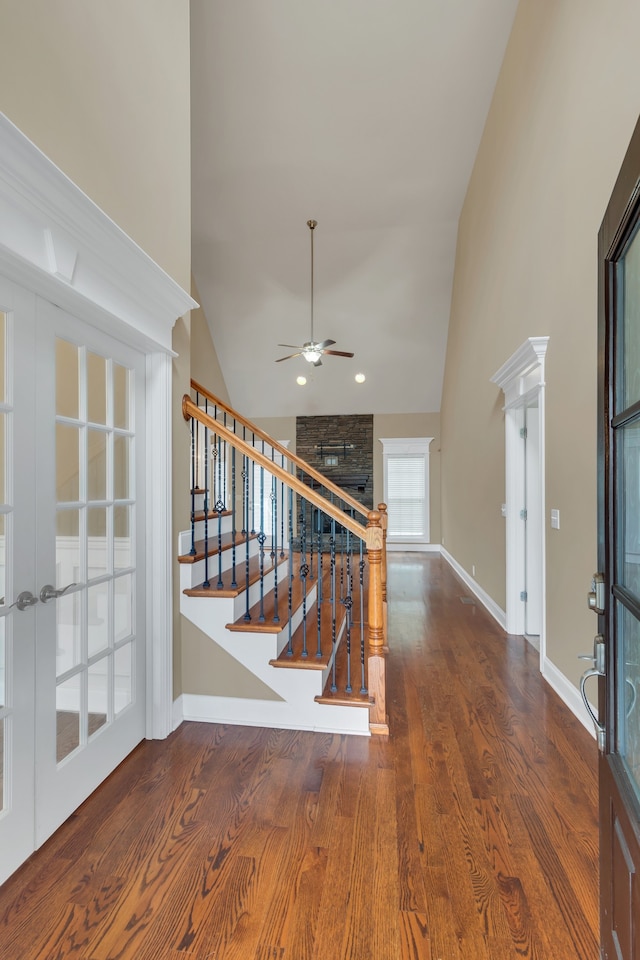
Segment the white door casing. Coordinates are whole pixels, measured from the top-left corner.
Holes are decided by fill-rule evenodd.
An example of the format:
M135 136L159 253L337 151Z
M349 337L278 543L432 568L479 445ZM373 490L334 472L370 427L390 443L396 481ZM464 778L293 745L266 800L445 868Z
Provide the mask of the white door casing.
M521 596L527 581L527 546L522 511L526 508L532 510L528 528L538 527L531 541L535 544L535 553L529 556L529 565L538 564L538 569L530 572L529 579L539 593L539 617L531 613L530 617L539 626L541 663L545 660L546 600L545 572L545 359L549 337L530 337L501 367L491 379L504 393L505 441L506 561L506 632L513 634L524 634L527 626L526 608ZM527 460L521 432L528 421L534 428L531 433L537 442L529 467L529 497L527 497Z

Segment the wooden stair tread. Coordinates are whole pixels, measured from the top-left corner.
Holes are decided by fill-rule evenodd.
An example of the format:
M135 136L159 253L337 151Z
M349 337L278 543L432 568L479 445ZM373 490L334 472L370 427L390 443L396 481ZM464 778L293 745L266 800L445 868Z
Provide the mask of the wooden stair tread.
M229 569L222 571L222 587L218 586L219 578L217 569L210 577L210 585L207 589L203 585L183 590L184 594L191 597L205 597L211 599L218 597L227 598L234 598L243 593L247 585L245 559L236 564L236 578L237 586L232 587L233 570ZM255 555L250 558L248 585L250 587L260 579L260 557ZM268 554L264 562L263 575L267 574L276 566ZM279 564L286 561L286 554L284 558L279 558Z
M375 702L368 692L364 694L360 693L361 679L360 645L359 628L356 633L355 624L352 629L351 648L351 676L352 692L346 692L347 674L347 659L346 640L344 636L336 654L336 680L337 692L331 692L332 678L332 673L330 672L322 694L313 698L319 703L348 706L369 706ZM365 631L365 683L368 683L367 670L367 663L369 650Z
M218 515L218 511L211 507L208 512L208 519L217 519L218 516L227 518L225 517L231 516L232 512L231 510L223 510ZM192 522L198 522L204 520L205 517L204 510L200 510L195 512L192 516Z
M233 548L234 542L237 548L245 544L248 538L250 540L257 538L257 534L251 534L247 535L237 531L235 533L235 542L233 532L222 534L221 541L223 551ZM189 554L185 554L178 557L178 563L195 563L205 558L205 541L202 539L195 542L195 555ZM209 535L208 554L210 557L218 554L218 533Z
M264 597L263 605L264 619L260 621L260 602L255 603L249 610L250 620L245 620L244 615L232 623L227 624L226 628L233 632L246 632L279 633L288 626L288 608L289 576L285 575L278 583L278 609L279 621L274 620L275 610L275 589L271 589ZM303 581L295 572L292 583L292 593L291 608L295 612L302 603L303 595ZM307 596L315 586L316 581L307 577L306 586ZM309 605L307 611L311 608L311 604L308 600Z
M312 615L307 618L307 657L303 656L303 624L299 625L292 637L292 654L287 653L288 644L278 657L269 661L272 666L280 668L300 668L316 670L325 669L330 662L333 653L332 630L332 617L331 602L326 600L322 602L321 633L321 656L317 657L317 605L314 603ZM336 635L339 636L346 616L346 608L339 601L336 605Z

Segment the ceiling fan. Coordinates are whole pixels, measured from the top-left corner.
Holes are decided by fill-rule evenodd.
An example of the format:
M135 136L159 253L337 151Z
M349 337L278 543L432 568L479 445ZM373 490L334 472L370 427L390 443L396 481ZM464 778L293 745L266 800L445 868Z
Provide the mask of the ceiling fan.
M322 355L338 356L350 358L354 356L353 352L335 351L328 348L335 344L335 340L314 341L314 321L313 302L314 280L314 259L313 232L318 222L314 220L308 220L307 224L311 233L311 324L309 340L302 345L278 344L278 346L292 348L297 352L275 360L279 362L300 356L316 367L322 365Z

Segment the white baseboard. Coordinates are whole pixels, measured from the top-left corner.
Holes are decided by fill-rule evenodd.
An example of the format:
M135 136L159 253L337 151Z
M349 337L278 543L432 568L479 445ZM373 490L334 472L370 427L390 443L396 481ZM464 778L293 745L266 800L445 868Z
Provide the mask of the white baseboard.
M591 735L595 737L594 725L584 705L579 691L553 663L546 657L542 660L541 671L543 677L560 697L563 702L583 725ZM445 548L441 546L441 554L469 589L478 598L500 626L506 633L506 614L449 553Z
M506 613L499 606L451 555L442 545L440 549L441 554L469 589L477 598L496 621L502 629L506 630Z
M183 710L183 695L181 695L173 701L172 710L172 732L176 730L180 726L184 719Z
M387 541L386 547L387 553L394 552L432 552L439 553L441 549L440 544L432 543L418 543L396 542Z
M579 691L553 663L546 656L543 661L541 671L543 676L565 704L595 739L595 730L594 725L584 705ZM593 711L597 714L595 707Z
M316 703L307 704L302 710L281 700L251 700L239 698L190 694L182 694L183 720L214 723L285 729L294 729L330 733L370 736L368 709L344 706L323 705Z

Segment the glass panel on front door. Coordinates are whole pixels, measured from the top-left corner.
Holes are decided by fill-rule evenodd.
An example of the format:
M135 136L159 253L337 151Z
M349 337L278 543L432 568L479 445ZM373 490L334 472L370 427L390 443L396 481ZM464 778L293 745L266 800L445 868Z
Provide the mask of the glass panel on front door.
M0 411L0 486L0 605L6 605L6 564L7 550L6 533L10 523L8 514L12 508L6 503L5 454L6 422L11 415L6 404L5 385L5 351L7 319L4 313L0 312ZM3 616L0 620L0 812L6 807L6 787L7 779L6 758L10 755L8 748L9 726L11 722L9 706L10 702L7 680L10 636L6 638L6 620Z
M132 426L134 372L110 359L58 338L56 342L56 589L66 591L57 602L56 712L57 716L57 763L81 748L133 701L133 652L136 644L134 611L136 580L133 537L135 502L131 493L136 489L133 474L135 437Z
M616 550L614 580L614 594L616 598L616 613L615 620L617 662L615 692L616 714L616 735L615 750L620 756L630 785L640 802L640 709L637 701L640 684L640 415L636 407L640 398L640 234L636 229L616 267L617 307L615 333L616 341L615 390L616 424L613 439L616 484Z

